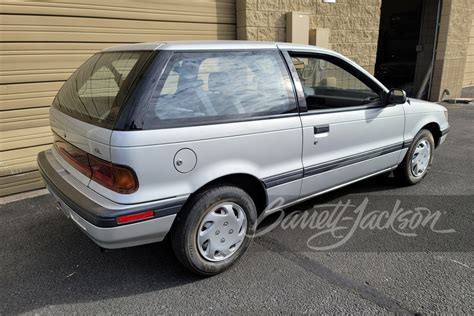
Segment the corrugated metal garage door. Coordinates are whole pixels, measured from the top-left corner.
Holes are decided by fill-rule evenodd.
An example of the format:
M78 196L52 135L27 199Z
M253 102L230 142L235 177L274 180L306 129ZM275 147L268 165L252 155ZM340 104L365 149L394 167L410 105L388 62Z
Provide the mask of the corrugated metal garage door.
M115 0L4 1L0 5L0 192L0 197L43 187L36 166L36 154L40 151L49 148L52 139L48 122L48 109L57 91L75 68L96 51L106 47L121 43L191 39L236 39L235 20L235 0L209 0L159 1L143 0L139 1Z
M472 23L469 42L467 57L466 61L464 77L463 86L474 86L474 3L472 4L471 5L471 15Z

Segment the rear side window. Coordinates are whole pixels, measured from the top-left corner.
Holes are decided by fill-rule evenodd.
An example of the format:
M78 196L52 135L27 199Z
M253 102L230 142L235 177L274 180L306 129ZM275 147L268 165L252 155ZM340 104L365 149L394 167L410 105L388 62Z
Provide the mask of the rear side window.
M52 106L71 116L88 123L108 128L112 128L118 113L124 102L130 87L141 68L151 54L150 52L106 52L94 55L81 66L74 73L63 86L58 93Z
M145 129L182 126L212 122L221 122L263 116L291 113L297 111L291 82L285 65L278 51L224 51L222 52L176 52L172 56L152 95L144 120Z

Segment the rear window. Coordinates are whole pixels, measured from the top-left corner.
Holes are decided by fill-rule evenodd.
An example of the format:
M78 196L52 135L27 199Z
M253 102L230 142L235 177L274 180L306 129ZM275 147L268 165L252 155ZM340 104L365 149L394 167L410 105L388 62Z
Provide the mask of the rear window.
M144 118L144 128L148 129L194 125L210 122L219 122L263 116L292 113L297 110L289 74L278 51L255 51L187 52L175 52L172 56L152 95L151 100Z
M112 129L120 109L124 104L125 100L135 79L146 61L152 52L134 52L111 52L99 53L93 56L76 70L59 91L53 103L53 107L77 119L96 125Z

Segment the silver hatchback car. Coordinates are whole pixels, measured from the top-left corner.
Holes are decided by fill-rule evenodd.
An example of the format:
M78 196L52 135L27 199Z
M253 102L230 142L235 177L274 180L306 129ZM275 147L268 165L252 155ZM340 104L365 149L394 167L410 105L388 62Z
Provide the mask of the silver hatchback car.
M436 104L407 98L403 90L389 90L361 67L338 53L312 46L275 43L229 41L225 42L181 42L136 44L112 47L94 55L77 69L57 94L50 111L50 121L55 137L53 148L38 154L39 168L50 191L57 198L59 208L96 243L103 248L120 248L161 241L168 235L177 258L188 268L202 275L217 274L230 266L247 250L255 229L257 216L277 199L284 199L284 207L371 176L391 171L405 184L415 184L425 176L432 162L434 149L444 141L449 128L446 108Z

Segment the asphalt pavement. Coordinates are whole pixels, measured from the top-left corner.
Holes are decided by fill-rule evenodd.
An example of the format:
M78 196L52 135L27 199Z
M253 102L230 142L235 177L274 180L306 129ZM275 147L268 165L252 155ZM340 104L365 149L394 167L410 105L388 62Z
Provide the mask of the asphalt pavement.
M451 129L446 143L436 150L433 166L427 177L419 185L400 188L391 177L381 176L363 181L295 206L285 211L285 217L305 210L310 215L317 211L322 222L323 210L333 211L339 203L347 203L356 208L365 205L364 215L376 210L392 212L396 207L412 211L407 216L412 219L416 212L427 225L402 226L402 221L387 227L371 227L368 219L364 226L354 209L347 210L343 219L318 230L308 224L291 229L282 222L273 230L254 240L250 250L232 269L218 276L203 278L191 274L181 267L166 244L154 244L102 253L76 226L55 209L55 202L49 194L0 206L0 315L27 313L41 314L72 313L88 314L203 313L344 313L473 314L473 269L474 265L472 228L474 221L474 105L448 105ZM313 237L326 229L326 233Z

